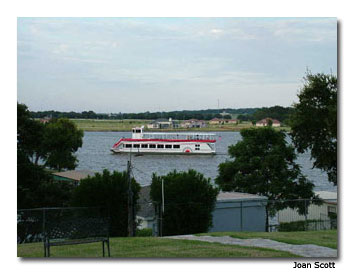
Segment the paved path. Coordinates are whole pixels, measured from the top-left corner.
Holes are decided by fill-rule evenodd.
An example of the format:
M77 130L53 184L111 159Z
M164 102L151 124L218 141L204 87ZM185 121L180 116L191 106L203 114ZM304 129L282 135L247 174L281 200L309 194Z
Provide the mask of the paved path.
M165 238L178 239L197 240L201 241L210 242L215 242L225 244L237 245L244 246L249 246L267 248L278 250L287 251L293 254L299 255L305 257L320 258L327 257L332 258L337 257L337 250L331 248L309 244L301 245L297 245L289 244L267 239L256 238L252 239L240 239L234 238L227 236L218 237L206 236L184 235L180 235L178 236L170 236Z

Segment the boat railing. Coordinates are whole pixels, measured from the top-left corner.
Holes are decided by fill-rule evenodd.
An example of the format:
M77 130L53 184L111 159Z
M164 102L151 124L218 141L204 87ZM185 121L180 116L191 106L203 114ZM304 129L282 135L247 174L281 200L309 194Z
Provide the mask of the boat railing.
M144 139L170 139L175 140L179 139L186 140L215 140L216 138L215 134L188 134L184 133L180 134L176 134L172 133L168 134L150 133L144 133L143 136Z

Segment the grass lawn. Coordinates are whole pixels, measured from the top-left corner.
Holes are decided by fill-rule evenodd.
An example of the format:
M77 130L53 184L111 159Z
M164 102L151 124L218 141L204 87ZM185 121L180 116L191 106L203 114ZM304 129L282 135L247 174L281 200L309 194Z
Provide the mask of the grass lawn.
M326 247L333 248L337 249L337 230L324 230L322 231L310 231L288 232L219 232L198 234L198 235L221 236L228 236L241 239L260 238L269 239L290 244L313 244Z
M143 125L147 125L150 121L151 120L108 120L86 119L71 119L77 126L78 128L83 130L86 131L131 131L132 128L135 127Z
M248 128L253 127L252 122L245 122L238 124L212 125L208 125L203 128L193 128L185 129L187 128L169 129L147 129L147 124L151 122L151 120L136 120L132 119L122 120L108 120L86 119L70 119L75 123L79 129L86 131L131 131L132 128L144 125L145 129L144 130L148 132L151 131L157 132L160 131L164 132L175 131L200 131L204 132L211 131L239 131L244 128ZM278 130L282 129L288 131L290 128L286 127L283 127L274 129Z
M249 257L253 258L280 257L300 257L287 252L263 248L247 247L232 245L227 245L216 243L210 243L198 241L185 240L167 239L151 237L137 237L133 238L110 238L111 253L111 257L122 258L202 258L228 258ZM91 243L89 244L51 247L51 257L102 257L102 243ZM18 257L43 257L43 243L31 243L29 244L21 244L17 246L18 253Z

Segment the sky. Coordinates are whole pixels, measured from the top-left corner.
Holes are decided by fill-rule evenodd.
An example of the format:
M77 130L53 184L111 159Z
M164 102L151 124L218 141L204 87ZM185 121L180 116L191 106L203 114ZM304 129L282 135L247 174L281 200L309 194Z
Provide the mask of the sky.
M106 113L185 110L195 110L213 108L236 108L280 106L290 106L297 101L297 95L303 84L303 77L308 69L313 73L330 73L337 74L337 18L332 18L18 18L17 31L17 101L25 104L33 111L51 110L80 112L92 110L98 113Z

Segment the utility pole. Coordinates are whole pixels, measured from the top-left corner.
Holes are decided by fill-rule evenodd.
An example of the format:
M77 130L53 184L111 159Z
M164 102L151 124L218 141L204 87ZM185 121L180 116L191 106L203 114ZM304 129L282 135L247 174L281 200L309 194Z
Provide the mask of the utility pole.
M163 235L163 222L164 206L164 179L162 179L161 185L161 189L162 201L160 205L159 212L159 222L160 220L159 229L159 234L161 238Z
M164 213L164 203L165 205L164 200L164 179L162 179L162 213Z
M134 221L133 202L133 195L131 185L131 161L130 159L127 163L127 168L128 186L128 236L130 237L134 236Z

